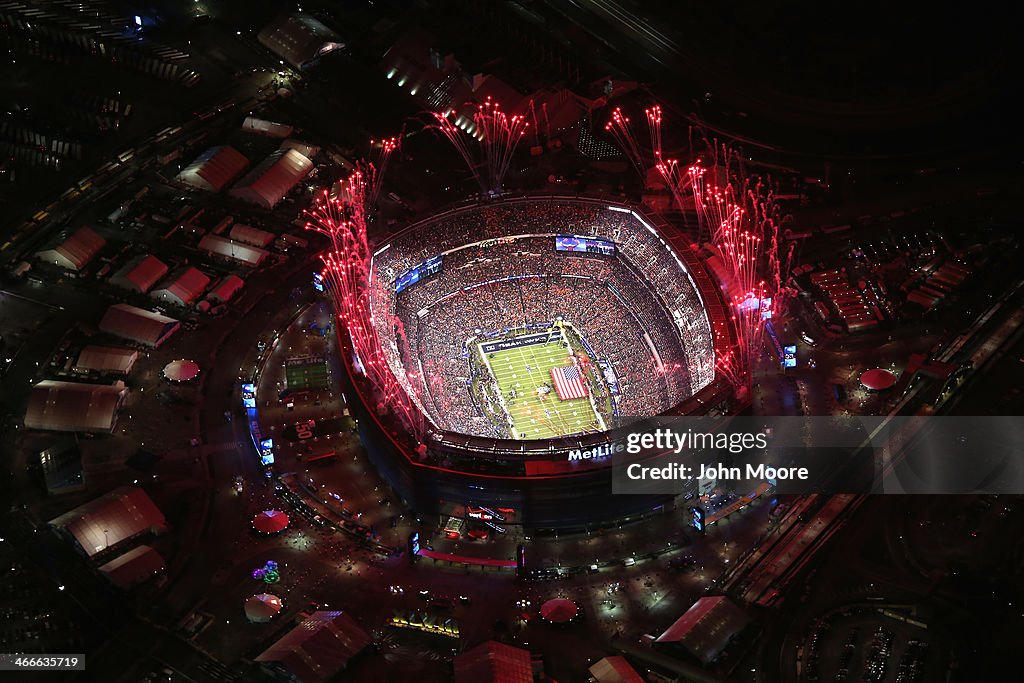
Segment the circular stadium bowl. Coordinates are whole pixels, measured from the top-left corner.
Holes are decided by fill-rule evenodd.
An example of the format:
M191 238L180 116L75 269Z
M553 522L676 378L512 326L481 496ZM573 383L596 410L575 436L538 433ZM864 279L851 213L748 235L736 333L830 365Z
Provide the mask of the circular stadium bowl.
M370 303L385 362L402 387L402 399L421 427L413 430L370 387L362 373L368 359L357 358L345 333L339 336L352 406L371 460L392 486L418 513L464 516L483 507L493 521L540 530L582 529L664 511L673 507L672 496L611 495L611 456L631 422L656 416L736 412L736 400L730 385L715 373L715 352L731 336L724 300L697 252L668 225L631 207L596 199L529 197L462 206L417 223L375 246L370 271Z

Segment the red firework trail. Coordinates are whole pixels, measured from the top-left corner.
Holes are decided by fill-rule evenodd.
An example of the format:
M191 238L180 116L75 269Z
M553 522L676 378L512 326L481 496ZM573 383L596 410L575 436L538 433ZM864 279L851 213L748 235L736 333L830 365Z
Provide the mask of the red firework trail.
M376 205L382 188L382 182L391 156L400 146L401 135L379 140L370 140L371 150L371 161L363 163L363 167L359 169L368 180L368 185L366 201L366 206L372 210Z
M687 164L669 156L664 151L662 131L662 108L655 104L645 110L651 153L647 158L638 142L629 119L619 107L615 109L606 127L644 180L648 169L654 168L665 182L677 208L684 216L696 209L700 231L698 239L705 234L717 251L723 266L726 292L736 337L732 342L720 337L715 361L718 370L742 392L749 389L752 381L752 369L762 348L765 321L782 310L790 293L786 284L793 254L792 244L784 255L780 254L778 210L770 186L758 177L752 181L729 162L736 156L726 148L708 144L709 162L695 161Z
M425 426L422 412L416 409L417 395L404 370L389 363L374 325L369 294L372 287L370 261L371 253L367 236L366 212L367 180L359 170L337 185L333 195L324 190L315 200L312 209L305 211L309 219L305 228L325 234L331 241L331 249L320 256L324 266L323 274L330 291L340 334L342 330L348 335L349 347L378 401L377 412L382 414L390 411L404 423L417 441L421 441L425 433Z
M660 105L655 105L645 110L648 123L648 127L652 150L655 158L656 162L662 159L662 134L661 130L662 112Z
M688 168L676 159L666 157L663 150L662 127L662 111L660 105L655 105L645 110L654 162L654 166L670 191L677 209L685 215L688 207L687 199L689 195L692 179Z
M752 181L734 170L728 163L718 166L717 161L707 169L698 162L687 169L701 227L706 229L724 265L729 282L725 283L729 293L731 314L737 337L732 350L719 354L717 366L739 389L749 390L752 380L752 369L763 347L765 320L782 311L790 293L785 284L791 263L792 247L781 257L779 253L778 211L771 190L759 179ZM729 159L731 155L725 153L722 158Z
M645 177L647 165L641 152L631 126L630 119L622 112L621 108L617 107L612 112L611 118L605 127L606 131L612 134L623 151L643 180Z
M452 112L432 113L437 123L434 127L446 137L463 159L485 193L502 192L504 180L516 150L529 125L524 116L516 115L510 116L501 110L499 103L488 97L486 101L478 106L471 120Z

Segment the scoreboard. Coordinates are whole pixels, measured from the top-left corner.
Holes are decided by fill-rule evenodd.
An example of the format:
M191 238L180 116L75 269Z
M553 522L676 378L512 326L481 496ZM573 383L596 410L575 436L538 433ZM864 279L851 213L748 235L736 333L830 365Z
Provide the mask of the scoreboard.
M399 293L408 287L422 280L437 274L441 270L443 263L443 255L437 255L416 265L399 275L395 283L395 293Z
M588 237L576 235L556 235L555 240L555 246L557 251L575 252L582 253L596 254L608 256L614 256L616 252L615 244L612 240L594 237Z

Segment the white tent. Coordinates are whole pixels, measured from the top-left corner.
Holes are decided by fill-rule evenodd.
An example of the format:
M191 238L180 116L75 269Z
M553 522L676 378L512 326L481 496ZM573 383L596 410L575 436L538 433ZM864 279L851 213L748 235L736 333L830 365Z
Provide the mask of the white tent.
M102 332L133 341L156 348L180 327L180 322L157 313L126 304L115 304L109 308L99 323L99 328Z
M195 361L187 359L172 360L163 369L163 374L166 379L171 382L180 383L192 381L199 375L200 371L199 365Z
M87 371L93 370L127 375L131 370L138 357L138 352L130 349L90 345L82 349L74 365L74 370Z
M44 430L92 432L96 433L111 432L116 424L117 414L129 392L122 382L105 385L45 380L36 384L30 393L24 423L26 428Z
M299 13L291 15L284 15L274 20L258 34L258 41L294 67L301 68L309 67L325 55L333 51L344 47L337 34L313 16L305 13Z
M244 610L246 615L250 622L257 623L267 623L283 609L283 603L280 597L270 594L262 593L254 595L247 599L244 605Z
M276 238L273 233L255 228L244 224L235 224L229 233L231 239L262 248L271 243Z
M320 152L320 147L311 143L307 143L299 140L291 139L286 139L281 144L279 148L285 150L292 149L302 154L308 158L313 159Z
M270 137L279 138L286 138L290 136L294 130L292 126L249 116L243 121L242 130Z
M246 265L254 267L258 265L268 256L268 252L262 249L231 240L217 235L208 234L203 237L198 246L200 250L211 254L238 261Z
M228 301L239 291L244 287L244 280L235 275L226 275L207 295L207 299L215 303L224 303Z
M162 556L151 547L146 545L141 545L121 555L107 563L99 567L99 571L118 587L126 589L144 582L164 570L166 565Z
M211 282L211 278L194 267L188 267L181 271L162 287L153 291L150 296L155 299L183 307L188 306L201 296Z
M289 149L275 151L244 177L228 193L235 198L267 208L272 208L284 198L290 190L312 171L313 165L311 160L296 150Z
M166 518L141 488L125 485L49 521L50 526L64 531L71 535L89 557L108 548L151 531L156 533L166 529Z
M176 180L199 189L216 192L221 190L242 173L249 164L248 159L232 147L226 146L217 146L209 149L178 174Z
M143 294L147 292L162 278L169 272L168 266L152 255L147 255L123 268L110 278L110 283L115 286L134 291Z
M89 227L84 226L55 248L38 252L36 257L44 262L53 264L66 269L78 271L84 268L106 244L106 240L99 235Z

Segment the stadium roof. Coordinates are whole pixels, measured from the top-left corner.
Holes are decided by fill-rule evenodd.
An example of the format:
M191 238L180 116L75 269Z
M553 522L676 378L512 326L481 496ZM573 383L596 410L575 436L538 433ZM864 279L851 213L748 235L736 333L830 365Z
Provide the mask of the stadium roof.
M26 428L44 430L96 432L111 432L115 426L117 414L128 391L121 382L111 385L104 385L45 380L38 383L32 388L28 401L24 422Z
M313 162L295 149L279 149L271 154L239 181L230 191L231 196L267 208L272 208L313 169Z
M110 284L143 294L147 292L162 278L169 272L168 266L152 255L147 255L127 265L110 278Z
M644 679L640 675L623 656L608 656L591 665L588 670L591 677L597 683L643 683Z
M453 54L441 52L443 58L439 60L434 57L437 42L436 37L418 25L407 29L384 54L379 65L388 78L407 85L410 89L416 88L435 111L448 109L454 102L460 105L470 99L472 94L469 86L461 76L461 66Z
M244 280L236 275L227 275L219 281L215 287L207 294L207 299L216 303L223 303L228 301L240 290L244 287Z
M61 529L70 534L90 557L99 552L150 531L158 531L165 528L166 522L164 516L144 491L137 487L125 485L49 521L50 526Z
M660 643L678 643L705 664L713 661L735 635L742 631L749 621L749 617L726 596L710 596L699 599L691 608L654 641Z
M74 366L75 370L92 370L124 374L128 374L138 358L138 352L130 349L92 345L83 348L79 354Z
M292 126L262 119L256 117L248 116L243 122L242 129L247 132L251 132L270 137L283 138L289 137L295 130Z
M178 321L157 313L126 304L113 304L107 311L99 324L99 328L102 332L133 341L152 347L157 347L177 330L180 325Z
M181 306L188 306L197 299L204 292L211 282L211 278L194 267L190 266L181 271L162 287L153 291L150 296L155 299Z
M350 659L367 647L373 640L347 613L340 611L317 611L291 630L257 657L254 661L274 664L284 669L301 683L317 683L327 680L346 667Z
M107 563L99 567L99 571L106 575L114 584L121 588L128 588L145 581L165 569L164 558L150 546L141 545L121 555Z
M259 42L290 64L299 68L306 68L316 62L320 57L344 46L337 34L309 14L300 13L278 17L258 34Z
M455 657L454 662L455 683L532 683L533 679L531 656L529 651L493 641L488 641Z
M472 82L472 87L475 99L479 102L483 102L490 98L499 104L502 110L510 115L514 113L524 113L524 109L528 106L528 97L500 78L492 74L485 74L481 73L473 75ZM475 111L475 107L463 109L470 117Z
M229 237L234 240L259 247L264 247L271 243L276 237L273 233L255 228L244 224L235 224L229 233Z
M52 263L63 268L78 271L86 266L106 244L106 240L99 235L89 227L83 226L62 243L55 248L38 252L37 257L44 262Z
M250 266L257 266L267 257L268 252L262 249L231 240L217 235L208 234L203 237L198 246L200 250L216 255L239 261Z
M222 189L242 173L249 164L248 159L235 149L229 146L217 146L209 149L178 174L176 178L181 182L196 188L216 192Z

